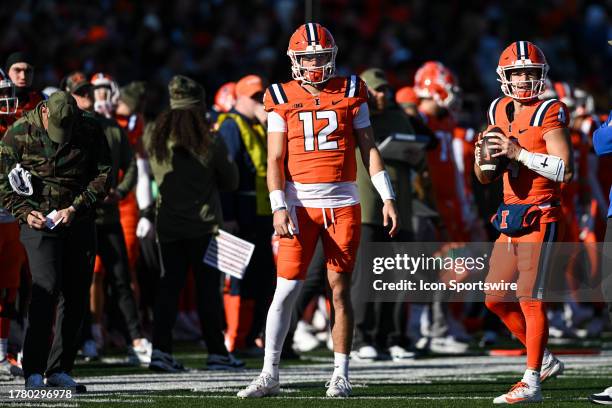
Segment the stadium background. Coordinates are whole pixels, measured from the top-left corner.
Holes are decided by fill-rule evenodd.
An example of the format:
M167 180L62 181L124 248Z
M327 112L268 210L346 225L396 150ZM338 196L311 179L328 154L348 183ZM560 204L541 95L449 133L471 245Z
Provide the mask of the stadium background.
M251 73L259 74L273 82L290 80L289 61L285 54L289 36L308 14L331 29L339 47L337 62L339 75L359 71L372 66L385 68L394 86L411 84L416 69L426 60L440 60L455 72L463 89L467 117L462 118L474 127L484 122L484 110L491 99L500 93L495 70L499 54L510 41L526 38L541 47L551 67L549 77L554 81L563 80L580 87L594 95L598 109L608 111L610 95L612 49L606 45L612 35L611 2L573 0L461 1L326 0L309 2L290 0L183 0L171 1L102 0L93 2L71 1L36 1L4 2L0 7L0 55L6 56L14 50L28 50L35 56L37 65L34 87L38 89L57 84L66 73L80 68L89 74L101 71L111 74L121 85L133 80L149 81L149 99L146 116L152 117L164 106L165 86L172 75L180 72L204 83L210 102L219 85Z

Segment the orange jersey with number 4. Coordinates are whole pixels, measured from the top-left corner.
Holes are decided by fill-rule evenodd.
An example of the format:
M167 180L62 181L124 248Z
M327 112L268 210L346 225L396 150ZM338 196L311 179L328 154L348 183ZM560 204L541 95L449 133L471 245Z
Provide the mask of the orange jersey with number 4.
M518 143L527 150L534 153L548 154L544 137L547 132L562 128L567 128L568 122L568 110L564 104L556 99L538 100L527 104L519 114L515 116L513 100L507 96L493 101L489 108L488 115L488 123L499 127L508 135L517 139ZM504 203L509 204L554 204L558 205L561 197L561 184L548 179L516 162L511 162L503 177L504 189ZM558 207L543 210L541 222L549 222L556 221L559 216Z
M264 98L264 106L267 112L275 112L283 118L287 126L287 137L288 141L285 171L286 180L301 183L321 183L350 182L356 180L356 140L354 135L353 120L362 104L367 102L367 87L359 77L353 75L349 77L335 77L330 79L318 95L312 95L295 80L282 84L274 84L267 89Z

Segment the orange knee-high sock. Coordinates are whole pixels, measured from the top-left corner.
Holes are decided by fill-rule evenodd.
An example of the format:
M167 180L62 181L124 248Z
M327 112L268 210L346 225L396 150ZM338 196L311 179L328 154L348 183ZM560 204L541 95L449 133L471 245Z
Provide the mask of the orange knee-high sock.
M534 370L539 371L541 367L545 348L547 343L549 331L545 304L541 301L529 299L520 301L520 306L524 314L527 328L526 344L527 352L527 367Z
M497 315L505 325L522 344L527 348L526 337L527 329L526 320L520 305L516 302L506 302L502 301L498 298L488 296L486 299L485 304L487 308Z

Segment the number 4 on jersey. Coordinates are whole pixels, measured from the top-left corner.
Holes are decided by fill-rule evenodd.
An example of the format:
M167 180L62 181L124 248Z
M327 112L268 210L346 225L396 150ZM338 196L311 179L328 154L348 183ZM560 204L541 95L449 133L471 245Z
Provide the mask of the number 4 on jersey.
M304 137L304 143L305 151L315 151L314 130L314 125L313 112L316 120L327 120L327 125L318 132L317 139L318 150L334 150L338 148L338 143L336 140L332 141L327 140L328 136L338 128L337 115L335 111L318 111L314 112L311 111L307 112L299 112L299 120L303 123Z

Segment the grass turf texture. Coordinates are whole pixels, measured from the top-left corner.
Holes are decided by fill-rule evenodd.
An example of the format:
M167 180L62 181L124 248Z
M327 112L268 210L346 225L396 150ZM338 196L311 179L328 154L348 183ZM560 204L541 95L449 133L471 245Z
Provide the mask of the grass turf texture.
M23 381L0 382L0 406L95 407L159 407L163 408L196 407L386 407L470 407L491 406L493 398L503 393L521 377L524 357L489 357L485 356L457 357L440 356L420 358L406 363L381 362L371 363L352 363L353 398L343 400L332 400L324 397L324 384L331 373L332 353L325 351L307 353L304 360L285 362L281 367L282 394L277 397L254 400L241 400L235 397L236 391L246 385L256 375L261 366L261 359L246 359L248 370L236 372L211 372L203 370L206 355L200 349L182 346L174 355L189 368L199 370L183 375L153 373L145 368L132 367L120 362L122 354L110 359L111 363L78 363L73 374L88 386L88 393L69 400L11 400L7 398L9 389L22 389ZM543 389L546 406L594 406L587 401L588 396L612 385L612 355L602 356L562 356L566 364L566 374L545 383Z

